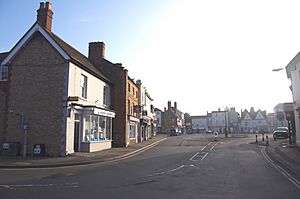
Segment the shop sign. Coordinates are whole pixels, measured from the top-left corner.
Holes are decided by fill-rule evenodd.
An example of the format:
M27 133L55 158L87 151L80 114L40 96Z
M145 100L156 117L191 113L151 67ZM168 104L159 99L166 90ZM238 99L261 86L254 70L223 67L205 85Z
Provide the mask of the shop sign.
M68 101L79 101L79 97L77 96L69 96L68 99Z
M130 116L129 115L129 120L135 122L139 122L141 121L137 118Z
M94 108L94 114L97 115L105 116L113 118L115 117L115 113L113 112L108 111L96 108Z

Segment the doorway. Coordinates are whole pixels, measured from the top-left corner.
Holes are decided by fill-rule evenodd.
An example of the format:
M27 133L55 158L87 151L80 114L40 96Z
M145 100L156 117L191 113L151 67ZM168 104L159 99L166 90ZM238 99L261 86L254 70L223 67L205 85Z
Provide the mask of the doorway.
M78 152L79 150L79 137L80 123L79 121L75 121L74 124L74 152Z

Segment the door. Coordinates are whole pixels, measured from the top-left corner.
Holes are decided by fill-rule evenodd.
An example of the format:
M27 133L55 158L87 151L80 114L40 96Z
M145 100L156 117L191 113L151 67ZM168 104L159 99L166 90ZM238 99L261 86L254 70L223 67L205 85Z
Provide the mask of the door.
M75 121L74 124L74 152L78 152L79 148L79 135L80 123L79 121Z

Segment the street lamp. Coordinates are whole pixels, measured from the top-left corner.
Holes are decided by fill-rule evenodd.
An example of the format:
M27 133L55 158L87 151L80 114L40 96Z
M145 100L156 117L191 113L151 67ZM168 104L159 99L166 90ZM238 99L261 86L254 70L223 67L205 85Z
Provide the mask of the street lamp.
M285 68L276 68L271 70L274 72L277 72L283 70Z

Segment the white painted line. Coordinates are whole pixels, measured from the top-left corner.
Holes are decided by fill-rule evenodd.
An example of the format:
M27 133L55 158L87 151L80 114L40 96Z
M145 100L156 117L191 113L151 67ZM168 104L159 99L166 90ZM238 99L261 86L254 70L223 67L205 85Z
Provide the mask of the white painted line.
M77 182L71 182L73 183L56 184L18 184L4 185L0 185L0 190L1 188L10 189L14 189L12 190L18 189L22 189L31 188L29 189L35 188L52 187L60 187L75 188L79 187L79 183Z
M193 159L200 153L198 152L192 156L192 157L188 160L193 161Z
M201 161L205 159L208 154L207 152L201 159Z
M273 161L272 160L266 153L265 151L265 147L262 147L261 150L261 152L264 158L275 168L285 177L293 184L299 189L300 189L300 182L284 169Z

